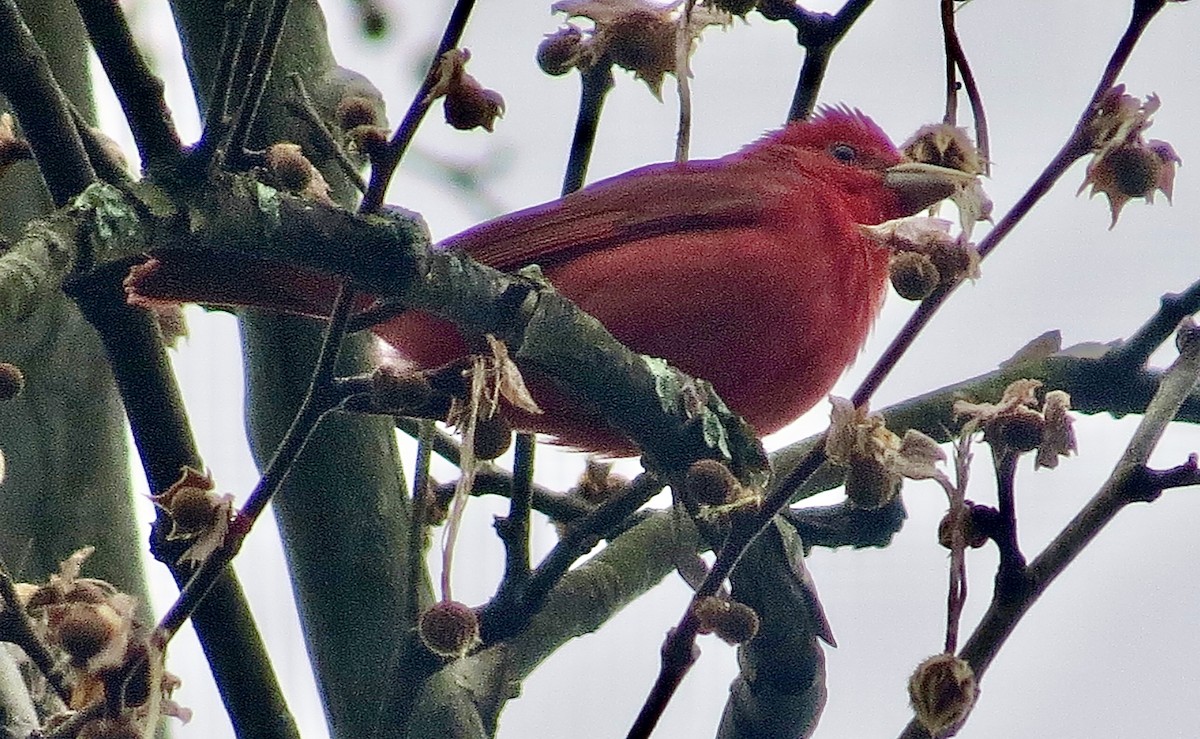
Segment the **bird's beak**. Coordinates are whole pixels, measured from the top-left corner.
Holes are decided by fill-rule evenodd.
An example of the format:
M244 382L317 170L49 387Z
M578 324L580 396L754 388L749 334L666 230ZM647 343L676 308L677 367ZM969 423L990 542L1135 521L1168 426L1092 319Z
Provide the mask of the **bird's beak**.
M884 170L884 185L896 194L906 215L914 214L952 195L958 190L967 187L977 176L961 171L925 163L906 162Z

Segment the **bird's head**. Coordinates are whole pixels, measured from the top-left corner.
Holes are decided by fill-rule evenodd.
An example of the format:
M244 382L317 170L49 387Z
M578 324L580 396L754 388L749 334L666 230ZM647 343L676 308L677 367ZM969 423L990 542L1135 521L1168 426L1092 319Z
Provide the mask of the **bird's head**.
M798 167L808 176L836 189L859 223L869 225L914 214L948 197L974 179L973 175L942 167L907 161L879 126L867 116L856 109L840 106L822 108L811 119L794 122L754 143L743 152L744 156L768 155L786 158L788 166Z

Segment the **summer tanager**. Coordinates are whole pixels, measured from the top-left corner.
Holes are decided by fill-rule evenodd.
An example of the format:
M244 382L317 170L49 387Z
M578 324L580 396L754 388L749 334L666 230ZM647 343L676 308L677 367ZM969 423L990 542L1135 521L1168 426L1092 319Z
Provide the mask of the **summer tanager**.
M884 133L867 117L856 111L832 109L767 135L742 150L719 159L650 165L604 180L561 199L506 215L444 240L440 248L461 249L480 262L505 271L536 263L557 289L597 319L618 339L635 351L666 359L685 372L710 381L720 396L760 434L770 434L797 418L825 395L862 346L885 294L889 254L858 227L911 215L950 195L965 180L959 172L906 163ZM631 453L630 443L594 416L543 389L534 394L547 412L540 416L520 415L518 427L553 435L568 446L617 455ZM413 311L374 328L376 333L419 367L438 367L467 353L464 344L452 325Z
M496 269L511 270L536 262L554 285L634 351L666 359L689 374L711 381L719 395L761 435L776 431L816 404L856 356L880 307L885 292L889 254L859 228L913 214L946 197L972 178L957 171L906 162L881 130L859 111L827 109L809 121L792 123L721 159L649 165L599 182L556 201L506 215L445 240L437 248L461 250ZM132 302L152 304L161 298L255 305L318 314L329 306L329 280L266 276L255 297L236 287L244 273L192 294L169 274L167 258L134 269L126 283ZM547 411L541 415L509 413L518 428L550 434L566 445L617 456L634 452L631 442L588 411L532 377L535 399ZM453 325L413 310L372 329L419 368L439 367L467 354L466 344Z

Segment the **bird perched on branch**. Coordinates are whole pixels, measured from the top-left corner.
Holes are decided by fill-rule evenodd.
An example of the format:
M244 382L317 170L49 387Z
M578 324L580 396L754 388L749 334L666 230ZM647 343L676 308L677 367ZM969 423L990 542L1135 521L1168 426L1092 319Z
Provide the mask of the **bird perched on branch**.
M865 114L841 108L825 110L812 120L792 123L721 159L649 165L593 184L564 198L502 216L444 240L439 247L460 250L501 271L537 263L551 283L634 351L666 359L685 372L710 381L722 399L760 434L770 434L797 418L823 397L860 350L886 293L889 253L859 228L914 214L948 196L973 178L954 171L905 161L886 136ZM435 367L461 356L466 348L452 326L424 314L409 313L374 328L376 333L419 367ZM520 417L518 426L552 435L566 445L607 453L629 453L629 443L590 413L553 401L545 415Z
M880 308L888 278L889 251L861 228L914 214L974 182L971 174L905 160L877 125L857 110L834 108L767 134L737 152L718 159L649 165L596 183L560 199L503 216L446 239L435 248L461 250L482 263L506 271L537 263L555 288L601 322L619 340L637 352L665 359L685 373L710 381L722 399L760 434L770 434L797 418L823 397L858 353ZM533 396L548 412L539 415L512 413L515 427L550 434L563 444L617 456L634 452L631 442L590 411L544 387ZM418 311L406 312L372 328L375 333L419 368L436 368L465 356L468 346L453 325ZM178 290L184 281L164 270L170 260L135 270L127 281L131 301L150 303L163 299L242 303L245 293L230 299ZM276 300L244 300L252 304L318 314L331 303L332 281L308 278L275 279L265 291ZM224 296L236 292L236 285L209 285Z

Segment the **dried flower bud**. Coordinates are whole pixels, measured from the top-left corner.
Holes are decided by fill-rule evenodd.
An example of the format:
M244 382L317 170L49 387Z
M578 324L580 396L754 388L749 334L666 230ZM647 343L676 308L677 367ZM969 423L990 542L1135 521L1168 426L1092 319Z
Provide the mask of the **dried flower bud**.
M0 400L8 400L14 398L21 393L24 388L25 380L23 373L20 368L13 364L5 362L0 362Z
M729 606L715 621L713 625L713 633L724 641L730 644L742 644L750 641L757 635L760 625L760 619L757 613L750 607L740 602L732 601Z
M339 100L335 110L335 119L339 127L345 132L361 126L372 126L377 125L379 118L379 112L376 107L376 102L360 95L349 95Z
M54 622L54 633L59 644L70 657L74 665L81 666L108 647L110 642L119 636L124 625L121 616L112 608L106 605L74 604L65 608Z
M462 83L453 88L442 101L446 121L453 127L460 130L469 130L480 127L489 132L493 132L495 120L503 115L505 105L502 96L494 90L484 88L470 76L464 74Z
M389 144L389 131L383 127L372 125L365 125L356 127L348 131L347 135L354 149L361 154L373 160L380 158L387 151Z
M967 503L960 519L963 536L963 543L970 548L980 548L988 542L988 536L981 526L976 525L976 506ZM950 550L953 544L951 523L953 519L951 512L947 512L943 517L938 526L938 540L940 545ZM987 508L982 506L978 508Z
M303 154L300 145L288 142L274 144L267 148L264 156L267 170L280 188L292 192L298 192L303 190L311 183L313 166Z
M481 127L490 132L493 128L495 119L502 116L504 111L504 100L496 91L484 88L475 78L465 72L465 66L471 57L470 52L464 49L452 49L441 56L437 67L433 72L434 82L425 100L429 102L443 96L443 108L446 121L456 129L465 130Z
M1162 191L1170 202L1175 168L1181 161L1169 143L1157 140L1145 141L1141 135L1152 123L1151 118L1161 105L1156 95L1150 95L1143 101L1125 93L1125 85L1117 85L1107 91L1093 111L1085 129L1094 155L1078 192L1082 193L1090 185L1090 198L1101 192L1108 198L1112 217L1110 228L1114 227L1125 204L1134 198L1142 198L1152 204L1155 191Z
M172 534L184 536L200 532L214 522L218 514L217 496L201 487L181 487L176 494L172 496L166 507L174 525Z
M952 654L940 654L929 658L920 664L910 678L908 687L911 704L915 712L917 721L934 737L940 737L963 722L971 710L978 696L978 689L973 671L968 663Z
M61 600L66 602L98 604L107 602L113 590L107 590L96 581L82 579L74 582L70 588L62 596Z
M692 606L692 612L698 623L698 634L712 634L717 628L717 623L730 609L730 601L726 598L715 596L706 596L697 600Z
M739 486L737 479L723 463L712 459L705 459L693 463L686 473L684 494L688 500L698 505L721 505L729 502L736 497Z
M1134 197L1143 197L1152 192L1156 185L1163 161L1156 153L1142 146L1124 145L1109 152L1106 162L1108 173L1112 178L1112 185L1119 193Z
M876 457L857 456L851 459L846 471L845 491L850 502L859 509L874 510L882 507L891 501L900 490L902 478Z
M478 418L475 426L473 439L475 457L480 460L495 460L511 447L513 430L511 424L497 411L486 418Z
M940 272L929 257L923 254L911 251L903 251L892 256L889 267L891 283L898 294L908 300L921 301L935 290L941 280Z
M462 657L479 642L479 622L474 610L464 604L454 601L441 601L422 613L418 620L417 630L422 643L432 652L442 657L455 658Z
M980 275L979 254L974 246L964 241L956 240L952 241L937 242L930 245L927 255L938 272L943 284L948 284L963 279L977 279Z
M586 52L582 34L578 27L569 24L553 33L547 34L537 48L536 59L538 65L547 75L556 76L564 75L581 64L586 56Z
M905 156L912 161L936 165L976 175L983 174L986 170L986 163L963 129L947 124L930 124L919 129L901 148Z
M997 418L993 423L988 425L985 432L990 442L1021 453L1037 449L1042 442L1045 426L1045 421L1041 414L1030 409L1022 408Z
M636 10L623 15L604 27L597 41L615 65L635 73L636 78L645 80L656 96L660 96L663 79L666 73L675 71L676 37L676 25L660 13L649 11Z
M429 403L433 396L433 390L427 376L422 373L402 370L392 365L385 364L375 369L371 377L370 403L372 408L381 411L399 411L420 409Z

